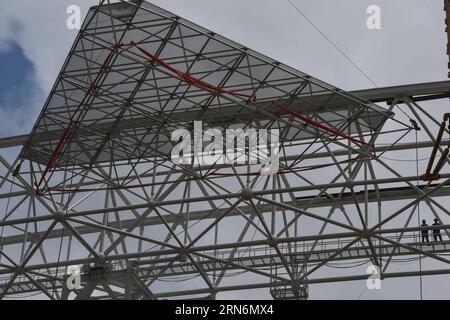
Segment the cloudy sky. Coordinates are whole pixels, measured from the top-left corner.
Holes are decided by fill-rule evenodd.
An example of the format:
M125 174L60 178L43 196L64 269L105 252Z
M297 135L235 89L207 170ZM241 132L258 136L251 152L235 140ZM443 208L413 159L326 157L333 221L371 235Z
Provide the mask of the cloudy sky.
M441 0L314 0L291 0L294 4L379 86L384 86L445 80L447 76L446 36L445 32L443 4ZM0 0L0 137L29 133L36 118L58 73L77 32L66 27L67 9L70 5L79 5L83 18L90 6L99 2L94 0ZM153 0L152 3L280 61L343 89L351 90L375 86L340 53L286 0ZM387 297L417 298L418 281L409 279L391 280L382 292L364 292L361 285L339 284L319 286L311 292L314 298L372 298ZM381 30L369 30L366 25L367 15L366 10L371 5L378 5L381 9ZM441 278L426 278L427 297L438 298L446 294L438 284ZM240 297L233 293L229 297Z

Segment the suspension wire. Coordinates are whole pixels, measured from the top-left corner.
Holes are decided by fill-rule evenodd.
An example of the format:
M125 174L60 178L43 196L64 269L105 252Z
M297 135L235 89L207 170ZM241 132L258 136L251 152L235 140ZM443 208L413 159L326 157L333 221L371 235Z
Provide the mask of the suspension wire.
M409 159L400 159L389 157L383 156L378 157L380 158L392 161L403 162L414 162L414 163L418 160L416 159L411 160ZM422 158L417 161L421 161L419 162L425 161L430 159L430 157L425 157L427 158Z
M422 256L420 250L419 253L419 280L420 296L420 300L423 300L423 292L422 271ZM419 158L418 151L418 132L417 130L415 131L416 147L415 153L416 157L416 168L417 178L416 185L418 188L419 184L419 161L418 156ZM418 225L420 226L421 217L420 206L420 201L417 206L418 213L417 218L418 216ZM421 240L419 234L419 241Z
M359 262L354 263L350 264L338 263L332 264L334 263L327 263L324 265L331 268L342 269L346 269L358 267L366 264L370 262L370 259Z
M397 108L398 109L402 112L400 113L403 113L411 122L412 118L401 108L400 107L398 104L395 105Z
M291 0L287 0L290 5L307 21L310 25L326 39L337 51L341 54L360 72L373 86L378 87L377 83L372 80L348 55L328 36L303 13Z
M293 3L292 0L287 0L290 5L321 35L341 54L375 87L377 88L380 86L376 82L371 79L366 72L353 61L335 42L310 19L304 14L300 8ZM396 105L399 110L408 118L414 127L417 123L397 105Z
M64 193L91 192L97 191L120 190L127 190L141 188L147 186L153 186L155 183L148 183L146 184L136 184L124 186L114 186L94 188L82 188L72 189L72 185L68 188L48 187L47 191L55 194ZM331 163L326 163L322 164L305 166L292 169L281 170L274 173L277 175L307 171L315 170L333 166L337 163L333 162ZM259 172L235 173L226 173L214 172L210 173L205 177L212 176L224 177L233 176L261 176L265 175L258 171ZM355 156L355 157L348 159L337 162L340 164L355 162L363 157L361 156ZM196 178L184 180L187 181L195 180ZM372 155L373 159L377 159L378 157Z
M364 286L364 288L361 293L360 293L356 299L356 300L360 300L360 299L362 296L366 291L367 290L367 286Z

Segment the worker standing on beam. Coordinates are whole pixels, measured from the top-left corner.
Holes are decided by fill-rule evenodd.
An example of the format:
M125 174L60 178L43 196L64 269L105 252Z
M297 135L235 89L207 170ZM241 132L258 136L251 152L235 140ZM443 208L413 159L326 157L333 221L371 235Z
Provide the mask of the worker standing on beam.
M433 237L435 242L437 242L439 237L439 239L442 243L442 236L440 232L440 227L437 227L441 225L442 225L439 220L440 219L435 218L434 220L433 227L434 225L433 232Z
M422 229L421 231L422 237L422 241L423 243L427 242L428 244L429 240L429 230L427 229ZM422 223L421 227L423 227L421 228L428 227L428 223L427 225L425 218L423 221L422 219Z

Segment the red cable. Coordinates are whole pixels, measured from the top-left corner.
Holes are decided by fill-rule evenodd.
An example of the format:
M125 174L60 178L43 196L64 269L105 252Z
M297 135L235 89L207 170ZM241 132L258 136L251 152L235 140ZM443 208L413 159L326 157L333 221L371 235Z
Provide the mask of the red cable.
M95 188L81 188L77 189L57 188L48 188L47 191L64 192L92 192L97 191L120 190L125 190L139 188L152 185L150 182L149 184L131 185L113 187ZM332 163L328 164L324 164L311 166L307 166L294 169L284 170L276 172L275 174L282 174L313 170L319 168L323 168L335 165L337 163ZM225 177L230 176L234 176L237 174L230 173L211 173L207 176L223 176ZM337 164L342 164L358 160L363 156L356 156L356 157L338 162ZM249 173L238 174L240 176L257 176L262 175L261 172L253 172ZM197 180L199 178L192 178L185 181Z
M256 95L249 95L235 92L220 88L200 80L187 73L181 71L175 68L167 63L163 60L150 53L144 49L139 47L134 41L130 42L130 46L134 46L145 55L151 59L155 61L160 65L166 69L176 74L180 77L187 83L191 85L195 85L207 90L212 91L219 93L223 93L228 94L235 96L249 98L252 102L256 101Z
M38 183L34 184L36 188L36 193L39 194L39 189L49 171L52 167L58 155L62 148L70 129L71 129L74 124L73 118L79 111L95 87L104 71L105 71L112 58L114 52L111 50L103 63L99 72L94 80L77 108L70 118L69 125L64 131L56 147L52 153L48 161L45 169ZM183 79L188 84L198 86L209 91L220 93L231 94L229 95L249 98L251 102L256 102L256 96L231 91L211 85L173 67L171 65L140 47L132 40L129 45L135 47L146 56L153 60L166 69L174 73ZM292 115L306 123L317 127L330 133L358 144L370 146L369 144L365 142L347 135L340 131L315 121L285 107L279 107L284 111ZM300 169L285 171L281 171L276 174L279 174L290 172L304 171L329 166L327 165L319 165L305 168L306 169ZM124 44L117 44L114 48L122 48ZM248 173L243 175L256 175L262 173ZM209 175L228 175L226 174L213 173ZM345 162L352 161L352 159L344 161Z
M286 170L277 171L275 174L280 174L293 173L297 172L308 171L323 168L333 166L337 164L342 164L358 160L358 159L362 158L362 156L358 156L350 159L345 160L337 162L338 163L323 164L319 165L307 166L299 168ZM246 173L238 174L240 176L257 176L264 175L260 172L249 172L251 173ZM237 174L230 173L211 173L208 175L215 176L234 176Z
M112 49L107 56L100 69L99 72L93 82L92 82L82 100L70 118L68 126L64 130L62 135L59 140L56 147L51 154L49 159L38 183L34 183L36 194L40 195L40 187L49 171L53 166L55 161L63 146L68 134L70 130L74 124L74 119L75 115L79 112L81 108L85 103L87 99L91 94L93 90L99 81L102 74L103 74L111 60L114 53ZM120 47L119 45L115 47Z
M252 102L256 101L256 95L248 95L234 92L220 88L204 82L196 78L173 67L167 63L163 60L150 53L144 49L139 47L134 41L130 42L130 46L134 46L145 55L151 59L155 61L163 67L172 72L176 74L185 80L188 84L195 85L199 86L205 89L219 93L226 93L235 96L248 97ZM340 131L322 124L313 120L303 116L296 112L288 109L282 106L281 109L290 114L311 125L315 126L335 135L342 137L355 143L370 146L369 144L360 140L347 135Z
M282 110L290 114L308 124L315 126L335 135L336 135L351 141L355 143L370 146L369 144L365 142L347 135L344 133L340 131L315 121L300 114L284 107L280 107Z
M188 83L192 85L197 85L205 89L213 91L220 93L227 93L234 96L238 96L250 98L252 102L256 101L256 95L248 95L234 92L223 89L204 82L196 78L173 67L161 59L150 53L144 49L140 47L133 41L130 44L130 46L134 46L140 51L148 57L155 61L162 66L168 70L176 74L182 78ZM370 146L369 144L360 140L347 135L340 131L322 124L313 120L303 116L296 112L288 109L282 106L281 109L290 114L311 125L315 126L333 134L354 142L355 143Z

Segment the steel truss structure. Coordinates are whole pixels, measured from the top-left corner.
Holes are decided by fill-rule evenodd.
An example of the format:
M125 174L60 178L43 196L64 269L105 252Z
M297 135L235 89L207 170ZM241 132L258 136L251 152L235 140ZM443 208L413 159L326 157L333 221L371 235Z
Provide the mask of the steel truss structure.
M450 81L346 92L262 55L144 1L103 2L98 6L91 8L31 134L1 139L0 203L4 214L0 221L0 298L103 299L214 298L226 291L261 289L278 299L306 299L316 284L367 279L366 266L372 264L379 267L383 279L450 273L450 213L445 203L450 194L448 166L444 165L436 181L419 181L432 148L437 145L441 154L449 143L447 126L442 141L435 142L443 112L426 109L431 104L449 105ZM202 120L204 129L279 129L279 170L270 174L261 174L262 161L212 163L175 163L169 156L175 142L171 140L171 132L180 128L193 133L195 120ZM424 245L419 240L422 218L438 218L444 239ZM73 266L81 266L80 287L70 287Z

